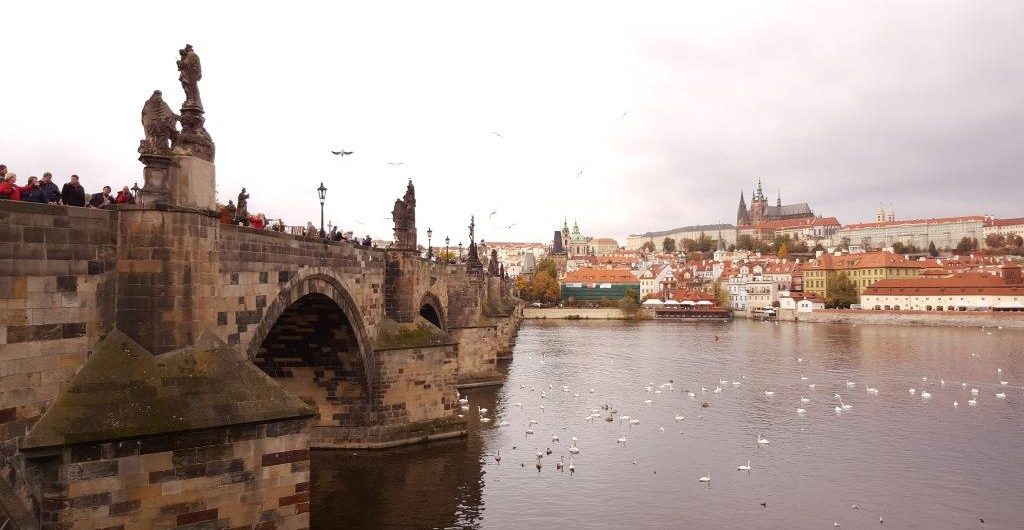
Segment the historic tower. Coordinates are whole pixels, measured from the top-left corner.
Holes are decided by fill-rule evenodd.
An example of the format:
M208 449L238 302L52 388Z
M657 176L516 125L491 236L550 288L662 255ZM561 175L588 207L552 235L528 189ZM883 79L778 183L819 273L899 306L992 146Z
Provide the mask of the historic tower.
M760 224L766 220L765 216L767 208L767 200L763 192L761 181L759 178L757 187L751 202L751 209L750 218L751 224L756 225Z
M750 225L750 219L749 212L746 205L743 192L741 190L741 194L738 208L736 225L741 227Z

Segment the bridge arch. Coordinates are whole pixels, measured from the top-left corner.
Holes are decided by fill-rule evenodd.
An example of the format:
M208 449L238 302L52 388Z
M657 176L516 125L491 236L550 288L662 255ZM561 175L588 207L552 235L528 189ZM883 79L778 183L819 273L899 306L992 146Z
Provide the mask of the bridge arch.
M429 321L437 327L447 332L447 319L443 305L438 297L434 294L428 291L421 298L418 311L420 316Z
M246 348L246 352L250 359L255 361L272 330L282 316L299 305L312 303L329 299L346 320L352 332L358 356L363 368L367 394L372 396L377 389L379 379L375 354L358 306L344 282L326 269L315 269L298 273L282 287L276 299L270 303Z

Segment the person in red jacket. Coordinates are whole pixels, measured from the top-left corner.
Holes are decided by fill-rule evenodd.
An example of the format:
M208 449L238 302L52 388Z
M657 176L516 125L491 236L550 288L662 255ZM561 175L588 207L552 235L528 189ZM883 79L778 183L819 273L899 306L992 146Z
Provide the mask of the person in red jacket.
M118 192L114 200L115 204L135 204L135 199L127 186L124 186L122 190Z
M21 201L21 187L16 185L17 174L13 173L8 173L5 178L0 184L0 199L4 199L16 201Z
M250 227L256 229L263 229L266 224L263 214L257 214L249 217Z

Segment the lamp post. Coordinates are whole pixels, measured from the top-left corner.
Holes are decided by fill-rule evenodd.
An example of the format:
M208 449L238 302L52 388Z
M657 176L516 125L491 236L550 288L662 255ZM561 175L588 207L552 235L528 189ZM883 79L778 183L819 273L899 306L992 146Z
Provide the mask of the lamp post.
M133 193L133 197L136 202L138 199L138 194L140 190L141 192L141 188L139 188L137 183L136 181L131 189Z
M327 189L323 184L322 181L318 189L317 187L321 209L320 237L323 238L325 237L324 224L324 209L325 197Z
M446 236L445 241L446 245L445 250L445 260L448 262L452 261L451 260L449 249L450 237Z
M463 256L463 243L461 242L460 241L458 245L459 249L459 260L461 263Z
M431 245L432 237L432 229L428 227L427 233L428 237L428 247L427 258L428 260L432 259L432 243Z

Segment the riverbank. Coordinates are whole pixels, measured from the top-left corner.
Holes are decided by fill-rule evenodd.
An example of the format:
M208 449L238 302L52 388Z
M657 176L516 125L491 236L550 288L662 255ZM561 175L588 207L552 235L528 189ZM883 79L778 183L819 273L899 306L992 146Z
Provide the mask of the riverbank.
M996 312L945 312L850 310L832 309L828 310L818 310L808 313L797 313L793 311L779 310L779 320L787 321L822 323L873 324L913 326L948 327L996 327L1024 329L1024 313Z
M589 319L602 320L624 320L628 318L617 308L538 308L528 307L523 309L523 319L566 319L573 320L578 319L585 320Z

